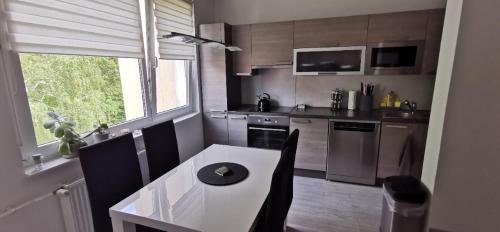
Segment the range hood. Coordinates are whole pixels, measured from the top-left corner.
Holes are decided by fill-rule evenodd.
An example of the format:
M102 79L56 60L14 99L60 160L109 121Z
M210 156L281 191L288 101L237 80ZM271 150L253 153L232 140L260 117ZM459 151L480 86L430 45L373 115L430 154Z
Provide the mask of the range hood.
M199 45L204 44L214 48L221 49L226 49L232 52L242 51L242 49L238 47L234 46L228 46L225 44L217 41L211 40L185 34L174 32L169 33L171 34L166 35L162 35L157 39L167 39L169 40L181 42L192 45Z

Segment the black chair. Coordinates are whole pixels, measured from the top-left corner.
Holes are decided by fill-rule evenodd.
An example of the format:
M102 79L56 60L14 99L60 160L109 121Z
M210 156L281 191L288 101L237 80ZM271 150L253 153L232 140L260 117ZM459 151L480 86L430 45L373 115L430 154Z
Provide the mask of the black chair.
M116 204L140 189L143 185L137 152L132 134L126 135L110 139L97 144L81 148L79 151L80 161L87 186L95 232L112 232L112 228L111 219L109 215L109 208ZM140 226L137 226L137 231L158 231Z
M161 123L142 129L142 133L148 162L150 181L154 180L176 167L180 164L180 160L174 122L172 120Z
M259 214L255 230L261 232L269 232L282 231L285 225L284 224L293 199L293 179L294 165L299 132L298 130L294 130L288 138L283 147L281 157L273 174L270 191L268 196Z

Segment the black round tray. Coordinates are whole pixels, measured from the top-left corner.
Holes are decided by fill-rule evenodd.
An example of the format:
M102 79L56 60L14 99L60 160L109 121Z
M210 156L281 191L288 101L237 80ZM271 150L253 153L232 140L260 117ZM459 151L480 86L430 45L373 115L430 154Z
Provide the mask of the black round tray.
M208 165L200 169L197 174L198 179L202 182L211 185L222 186L227 185L231 185L239 182L243 180L248 176L249 172L247 168L239 164L224 162L216 163ZM226 176L221 176L215 173L215 170L223 166L227 167L232 171Z

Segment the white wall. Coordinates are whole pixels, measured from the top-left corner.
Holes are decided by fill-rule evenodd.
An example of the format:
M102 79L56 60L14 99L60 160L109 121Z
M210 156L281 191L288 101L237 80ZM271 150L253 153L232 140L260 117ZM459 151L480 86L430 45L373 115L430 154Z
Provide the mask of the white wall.
M449 89L452 75L458 33L462 8L462 0L447 1L446 13L443 31L441 48L440 51L439 63L436 78L428 132L425 155L421 179L431 192L433 192L441 144L441 140Z
M334 17L369 14L380 13L439 8L444 8L446 0L348 0L215 0L215 10L216 20L220 22L226 22L234 25L293 20Z
M500 121L500 106L499 102L500 96L500 30L498 29L500 1L496 0L484 0L479 3L475 1L463 1L463 7L457 46L443 129L443 134L430 217L430 226L448 231L465 232L471 231L478 232L500 231Z
M9 208L55 190L61 183L69 183L82 177L81 166L77 163L60 167L33 177L26 177L21 160L21 154L14 135L13 119L7 93L6 78L0 71L0 108L3 112L0 116L0 209L0 213ZM60 206L57 197L52 197L30 206L0 220L0 232L30 232L34 231L47 232L64 232L64 225ZM176 130L179 143L179 149L181 160L185 160L204 149L202 116L198 114L190 118L176 123ZM213 9L213 0L200 0L201 5L197 11L196 16L200 23L208 23L213 22L213 10L206 9Z

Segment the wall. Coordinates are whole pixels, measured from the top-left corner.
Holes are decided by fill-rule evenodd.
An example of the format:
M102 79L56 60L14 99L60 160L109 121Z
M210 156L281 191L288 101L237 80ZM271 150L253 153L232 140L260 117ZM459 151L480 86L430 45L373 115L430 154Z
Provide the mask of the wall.
M439 62L436 78L429 124L425 155L421 179L431 192L434 190L435 180L441 144L441 140L450 84L452 76L453 67L461 14L462 10L462 0L447 1L445 20L443 30L442 41L447 41L441 44Z
M55 190L61 183L69 183L82 177L81 166L77 163L69 164L43 173L37 176L29 177L25 175L21 160L21 155L14 134L14 119L11 113L11 106L8 100L7 87L5 82L6 78L2 70L0 74L0 108L3 112L0 116L0 165L0 205L0 213L9 208ZM49 232L64 232L64 224L58 198L54 196L25 208L0 220L0 232L30 232L34 231ZM204 148L202 118L200 113L182 121L176 122L176 130L178 138L181 160L184 160L197 153ZM213 11L203 10L213 8L213 0L201 0L196 16L200 23L213 23ZM0 71L4 68L0 66Z
M226 22L233 25L293 20L334 17L391 12L440 8L444 8L446 0L379 0L375 1L371 0L358 0L354 1L350 0L276 0L217 0L215 3L215 10L216 20L222 22Z
M431 227L451 231L473 231L477 232L500 231L500 176L499 172L500 162L500 124L498 120L500 116L500 91L498 91L500 84L500 33L498 29L500 1L496 0L483 0L480 5L473 1L463 1L463 7L457 46L444 123L442 140L430 218Z
M242 77L242 100L244 104L256 104L256 95L265 92L269 93L275 104L278 103L283 106L294 106L297 104L307 104L311 106L322 107L330 107L330 91L337 88L346 90L345 99L347 99L347 90L360 90L360 82L370 82L376 85L374 92L374 107L378 109L380 101L385 94L392 90L396 92L402 100L406 99L417 102L419 109L430 109L432 101L432 95L435 77L431 76L416 75L412 76L309 76L293 76L291 69L275 69L259 70L259 74L253 77ZM347 100L344 100L344 107L347 107Z

